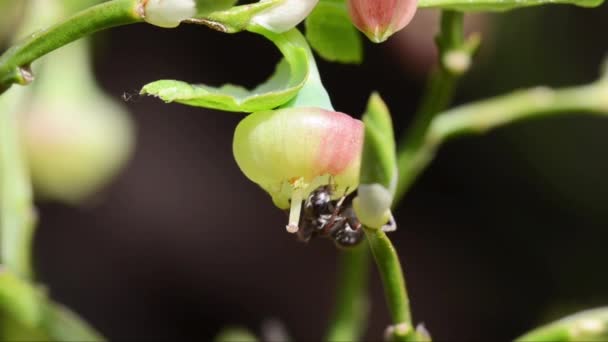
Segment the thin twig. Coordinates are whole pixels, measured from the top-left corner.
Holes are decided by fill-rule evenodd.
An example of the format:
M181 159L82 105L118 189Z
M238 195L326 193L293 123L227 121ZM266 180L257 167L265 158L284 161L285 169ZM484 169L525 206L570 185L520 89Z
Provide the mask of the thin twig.
M14 83L24 85L29 84L34 78L28 71L31 63L43 56L69 43L98 31L109 28L143 21L141 10L141 0L112 0L82 11L66 20L47 29L33 34L24 41L6 51L0 58L0 94L5 93Z

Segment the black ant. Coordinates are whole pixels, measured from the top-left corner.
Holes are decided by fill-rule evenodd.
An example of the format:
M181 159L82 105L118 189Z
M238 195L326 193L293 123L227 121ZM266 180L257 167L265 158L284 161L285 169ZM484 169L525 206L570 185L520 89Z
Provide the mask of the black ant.
M331 200L334 189L334 185L323 185L314 190L303 203L297 235L300 241L307 242L312 238L317 236L332 239L337 246L342 248L346 248L354 246L358 244L363 240L364 232L361 224L355 214L352 205L352 201L355 196L355 193L342 197L338 200Z

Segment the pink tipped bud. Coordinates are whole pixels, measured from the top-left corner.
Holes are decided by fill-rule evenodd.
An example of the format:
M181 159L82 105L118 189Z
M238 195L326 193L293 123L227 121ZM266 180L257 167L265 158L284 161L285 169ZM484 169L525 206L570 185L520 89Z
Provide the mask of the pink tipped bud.
M417 0L348 0L348 8L354 25L374 42L379 43L385 41L394 33L402 29L412 20L417 8Z

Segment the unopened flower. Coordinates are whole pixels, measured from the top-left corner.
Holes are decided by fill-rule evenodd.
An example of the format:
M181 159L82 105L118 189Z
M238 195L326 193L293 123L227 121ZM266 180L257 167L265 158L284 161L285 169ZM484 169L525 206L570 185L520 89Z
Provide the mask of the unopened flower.
M88 63L87 45L84 40L54 52L46 58L39 73L39 77L33 91L29 108L21 116L21 135L36 194L45 198L72 203L76 203L92 195L109 182L112 178L124 165L131 153L134 140L132 123L124 107L101 92L94 83Z
M402 29L412 20L417 8L417 0L347 0L349 12L354 25L365 34L373 41L377 43L385 41L394 33Z
M256 15L252 20L252 22L276 33L281 33L292 29L300 23L310 14L317 4L319 0L283 0L283 2L271 8Z
M335 197L340 197L355 190L358 186L363 136L363 126L362 122L342 113L315 108L289 108L272 111L263 111L252 114L244 119L236 129L233 146L234 156L240 168L249 179L256 183L271 195L275 204L282 209L291 209L289 223L287 227L288 231L293 233L297 232L302 202L312 191L323 185L332 184Z
M106 100L93 100L90 106L63 104L52 104L37 102L23 118L23 138L35 188L38 194L44 197L73 203L79 202L97 191L108 182L118 169L122 167L130 153L132 145L131 123L124 112L123 108Z
M365 128L365 135L363 147L360 181L358 195L353 201L353 207L360 222L369 228L381 228L385 231L392 231L397 228L392 216L391 208L397 184L398 178L395 141L391 116L388 108L378 93L374 93L369 99L367 109L363 117Z

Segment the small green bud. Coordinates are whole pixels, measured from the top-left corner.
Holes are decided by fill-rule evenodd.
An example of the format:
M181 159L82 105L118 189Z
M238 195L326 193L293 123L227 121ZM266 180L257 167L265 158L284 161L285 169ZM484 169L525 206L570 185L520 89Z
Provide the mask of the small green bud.
M360 184L357 197L353 201L353 206L360 221L369 228L382 228L387 231L395 229L394 225L386 227L387 222L393 222L391 208L396 187L398 174L397 170L396 153L392 123L389 111L379 95L373 94L370 98L367 110L363 118L365 126L365 134L361 167Z
M357 197L353 201L353 206L360 221L368 227L373 228L383 227L387 222L391 221L392 216L390 208L391 208L394 193L380 184L374 183L376 184L360 184Z

